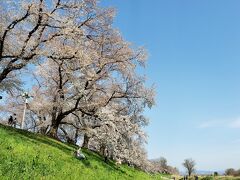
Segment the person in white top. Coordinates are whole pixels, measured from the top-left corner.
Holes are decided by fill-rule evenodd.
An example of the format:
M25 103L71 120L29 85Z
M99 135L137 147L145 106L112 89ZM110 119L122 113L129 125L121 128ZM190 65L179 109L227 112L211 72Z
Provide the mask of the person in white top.
M81 148L79 148L76 152L76 157L81 160L86 159L86 156L81 152Z

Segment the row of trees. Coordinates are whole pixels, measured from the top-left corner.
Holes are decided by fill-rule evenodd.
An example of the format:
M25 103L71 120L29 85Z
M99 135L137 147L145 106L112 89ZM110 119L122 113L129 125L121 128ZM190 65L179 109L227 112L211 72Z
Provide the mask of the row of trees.
M165 174L173 174L178 175L180 173L178 169L175 167L169 166L167 162L167 159L163 157L160 158L155 160L150 161L152 162L153 171ZM182 165L186 170L189 177L196 171L195 167L196 165L195 161L193 159L189 158L190 159L185 159Z
M163 157L160 158L155 160L153 160L151 161L152 165L153 172L158 172L164 174L179 174L179 170L175 167L173 167L169 165L168 166L167 159Z
M142 168L146 170L150 167L144 148L146 136L142 128L148 124L148 119L142 115L145 106L151 108L154 103L154 89L145 86L145 78L136 73L136 69L145 65L146 55L144 48L135 48L123 39L119 31L112 27L114 13L113 9L99 7L96 0L54 0L48 1L44 0L20 1L11 0L9 1L1 1L0 10L0 91L8 94L6 101L1 107L1 112L16 113L19 124L23 116L24 101L21 96L22 82L26 76L33 77L31 81L25 81L25 87L31 88L30 94L34 98L27 104L28 112L25 119L25 128L32 131L42 133L61 140L77 144L82 139L84 147L97 151L107 158L120 159L125 162Z
M237 170L232 168L227 169L225 171L225 175L232 176L240 176L240 169Z

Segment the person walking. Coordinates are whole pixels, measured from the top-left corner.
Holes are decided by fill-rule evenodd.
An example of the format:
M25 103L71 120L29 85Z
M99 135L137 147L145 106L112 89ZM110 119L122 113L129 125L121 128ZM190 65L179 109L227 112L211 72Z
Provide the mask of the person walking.
M10 127L13 123L13 118L11 114L8 120L8 125L10 125Z
M14 114L13 123L13 127L16 128L17 121L17 117L15 113Z

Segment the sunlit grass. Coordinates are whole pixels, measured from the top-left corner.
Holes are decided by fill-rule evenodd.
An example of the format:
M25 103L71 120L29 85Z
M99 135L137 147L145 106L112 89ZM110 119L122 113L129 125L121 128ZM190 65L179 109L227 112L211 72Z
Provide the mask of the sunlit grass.
M95 153L87 150L82 150L87 157L87 160L81 161L75 158L73 154L76 148L75 146L71 146L45 136L24 131L0 125L0 179L82 179L87 180L96 179L100 180L119 179L161 179L162 175L151 175L127 166L126 164L119 167L115 166L114 162L105 163L102 157Z

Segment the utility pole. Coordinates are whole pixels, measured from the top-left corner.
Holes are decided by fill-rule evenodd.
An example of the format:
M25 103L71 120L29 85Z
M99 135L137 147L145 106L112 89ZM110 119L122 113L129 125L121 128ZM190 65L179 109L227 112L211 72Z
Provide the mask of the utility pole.
M24 92L22 95L22 96L25 100L24 101L24 108L23 115L21 123L21 129L23 129L24 122L25 120L26 109L27 109L28 100L30 97L27 92Z

